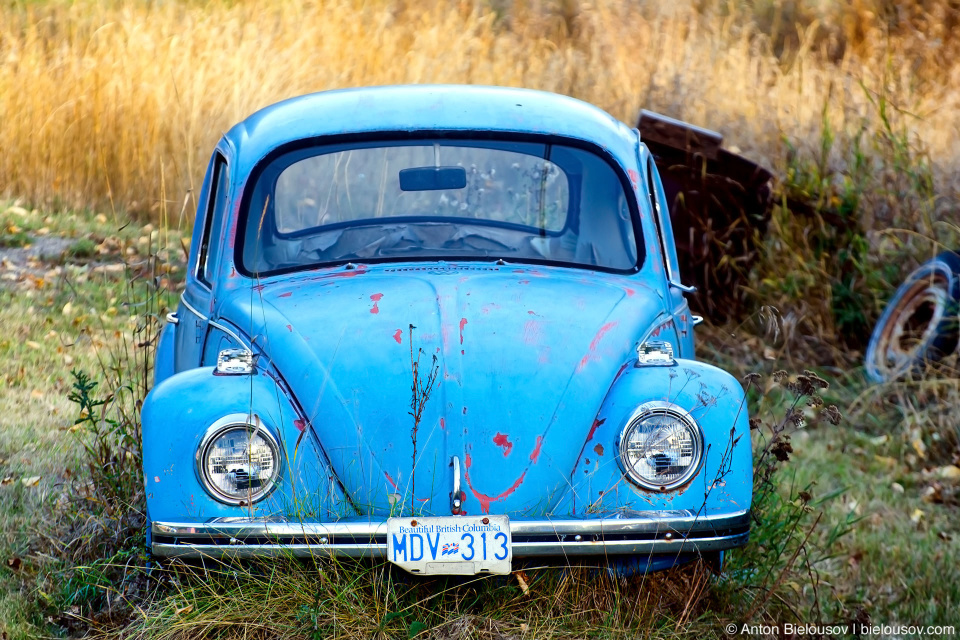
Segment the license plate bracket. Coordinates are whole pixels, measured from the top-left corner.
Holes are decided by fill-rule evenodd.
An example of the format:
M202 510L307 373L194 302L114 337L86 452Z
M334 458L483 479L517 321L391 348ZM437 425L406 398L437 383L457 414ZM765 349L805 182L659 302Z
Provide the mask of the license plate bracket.
M389 561L411 573L419 575L443 575L510 574L512 564L512 541L508 515L492 516L395 517L387 519L387 557Z

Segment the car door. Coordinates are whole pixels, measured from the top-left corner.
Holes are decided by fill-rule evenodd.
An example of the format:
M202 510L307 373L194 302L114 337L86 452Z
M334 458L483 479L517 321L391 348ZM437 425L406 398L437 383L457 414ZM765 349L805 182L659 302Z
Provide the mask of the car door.
M667 301L670 308L679 341L679 357L690 358L694 357L693 329L694 323L685 294L695 292L696 288L683 285L680 280L680 273L674 237L665 192L656 166L651 155L647 155L647 191L653 213L661 256L666 269L667 289Z
M229 185L229 174L227 162L221 153L215 152L205 178L191 246L191 253L184 290L177 313L178 320L174 352L174 367L176 372L200 366L204 345L208 330L209 315L213 305L214 295L213 286L221 241L223 215L227 208Z

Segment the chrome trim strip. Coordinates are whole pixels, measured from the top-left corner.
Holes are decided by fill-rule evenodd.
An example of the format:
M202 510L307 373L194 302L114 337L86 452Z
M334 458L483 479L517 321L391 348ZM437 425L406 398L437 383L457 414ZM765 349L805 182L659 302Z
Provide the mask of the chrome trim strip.
M180 297L181 302L188 310L199 318L203 321L209 321L208 317L201 313L196 309L189 303L187 301L183 292Z
M749 511L713 516L699 516L688 511L662 512L642 512L642 517L609 517L598 519L510 520L514 556L585 555L696 552L719 550L743 545L749 539ZM382 557L386 551L387 522L347 521L324 523L301 523L257 521L244 518L222 518L204 522L152 522L153 554L165 557L267 557L288 554L297 557L328 555L351 557ZM612 540L565 540L567 535L617 537ZM556 536L558 540L523 540L535 536ZM260 538L256 543L244 544L243 537ZM263 538L278 540L275 544L262 543ZM648 537L642 539L621 539L631 535ZM282 539L291 539L293 544L283 544ZM210 538L222 538L224 542L216 543Z
M222 331L232 338L243 348L252 352L252 348L248 345L233 331L224 325L213 320L201 313L190 304L187 301L183 292L180 297L181 303L192 313L202 320L208 323L209 325Z
M670 540L616 541L577 542L573 541L553 542L513 542L513 557L567 556L571 555L582 556L700 553L723 550L744 545L749 539L749 532L731 536L703 538L692 540L676 539ZM303 558L321 556L330 556L360 558L368 557L381 558L386 556L386 544L357 544L341 545L307 544L285 545L281 544L263 545L219 545L193 544L189 545L153 543L153 554L160 557L174 558L255 558L288 557Z

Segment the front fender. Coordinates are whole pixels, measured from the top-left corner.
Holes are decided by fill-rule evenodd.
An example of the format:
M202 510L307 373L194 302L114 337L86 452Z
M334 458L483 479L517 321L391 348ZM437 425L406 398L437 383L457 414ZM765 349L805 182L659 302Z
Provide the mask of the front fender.
M633 363L627 365L610 390L584 443L577 463L570 478L570 490L554 512L579 514L661 510L687 510L703 515L710 515L743 511L750 508L752 495L752 455L747 408L743 390L738 381L724 371L707 364L680 359L672 366L644 366ZM688 411L701 427L704 435L704 458L700 469L692 479L678 488L661 492L642 488L625 477L618 461L618 437L639 405L654 400L669 401Z
M295 520L299 518L334 520L351 510L310 429L280 385L262 369L253 375L233 376L215 375L212 366L188 370L171 376L159 383L146 397L141 413L144 480L148 509L153 520L166 520L187 517L203 518L224 517L263 517L282 516ZM280 442L283 460L278 486L264 499L251 506L241 507L224 504L212 498L203 487L196 471L197 448L206 430L221 417L238 413L255 413Z

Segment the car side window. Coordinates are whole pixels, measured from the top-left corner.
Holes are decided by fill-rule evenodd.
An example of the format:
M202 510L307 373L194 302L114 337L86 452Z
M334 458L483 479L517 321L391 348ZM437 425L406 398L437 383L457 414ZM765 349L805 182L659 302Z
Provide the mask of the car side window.
M671 249L665 230L664 216L669 214L661 205L665 200L655 164L650 160L647 165L648 193L658 238L658 242L663 262L666 266L668 280L674 280L677 276L678 266L675 259L675 254Z
M215 265L215 259L217 251L216 238L211 248L211 233L213 229L219 229L226 205L229 178L226 160L221 155L217 154L211 182L210 195L207 202L204 224L199 251L196 274L198 279L209 287L212 280L212 271Z

